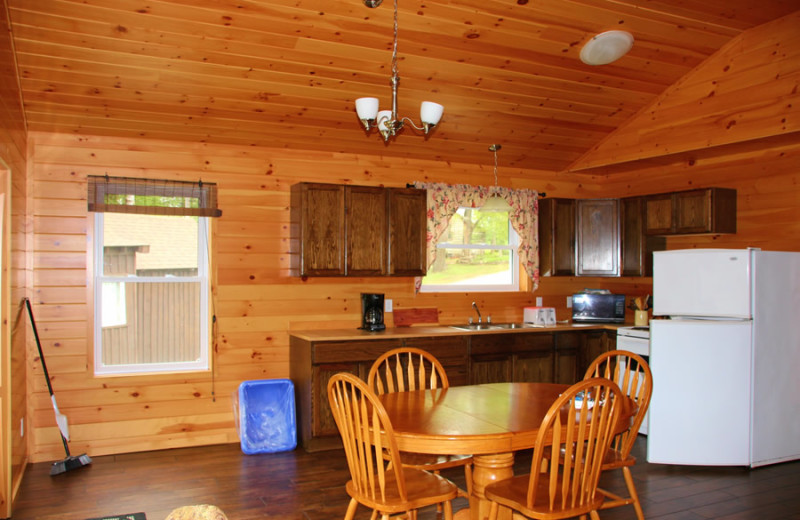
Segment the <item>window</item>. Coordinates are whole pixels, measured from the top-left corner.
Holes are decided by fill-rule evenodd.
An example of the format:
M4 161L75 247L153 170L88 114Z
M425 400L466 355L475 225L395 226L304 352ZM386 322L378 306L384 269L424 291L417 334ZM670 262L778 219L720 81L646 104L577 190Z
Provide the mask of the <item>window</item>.
M94 353L96 374L126 374L204 370L209 368L210 339L209 216L220 215L220 210L204 208L204 199L209 185L198 187L197 183L90 177L89 208L95 211L94 270Z
M503 291L519 291L519 276L518 237L509 221L508 212L484 211L474 208L460 207L450 219L447 229L437 243L436 257L422 281L421 292Z

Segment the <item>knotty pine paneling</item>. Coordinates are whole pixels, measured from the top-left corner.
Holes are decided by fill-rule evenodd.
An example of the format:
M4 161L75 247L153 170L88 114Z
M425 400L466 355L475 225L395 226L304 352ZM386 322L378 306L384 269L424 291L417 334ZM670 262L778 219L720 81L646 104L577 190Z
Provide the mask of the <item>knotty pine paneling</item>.
M33 288L42 322L44 346L53 362L60 407L74 424L75 450L99 454L236 441L230 396L242 380L288 377L289 333L293 330L352 327L360 326L360 292L383 292L397 308L438 307L441 324L464 322L472 313L472 300L497 321L521 320L523 308L542 296L544 305L557 307L558 319L567 318L566 297L585 287L603 287L630 295L650 292L650 278L544 278L535 294L414 294L411 278L311 278L305 281L288 276L288 258L293 253L289 230L289 187L296 182L308 181L397 186L416 180L489 184L493 180L491 168L475 165L307 151L169 142L146 139L84 138L61 134L32 133L33 221L44 224L33 229L36 283ZM85 210L85 175L107 173L111 175L158 177L217 182L223 217L214 221L215 309L218 321L213 373L135 377L93 378L89 362L89 322L85 267L79 267L73 255L90 254L86 240L92 224ZM767 214L787 218L799 209L796 166L800 147L781 138L688 158L671 157L629 165L612 175L605 171L584 175L499 168L500 184L545 191L551 196L580 198L634 195L712 185L738 188L740 195L740 230L737 235L670 239L669 247L720 244L741 247L755 241L783 246L800 241L789 220L785 230L769 229ZM31 362L34 412L37 422L33 456L37 461L60 458L60 447L42 376ZM60 251L71 260L57 260Z
M28 428L24 422L28 405L27 398L26 341L30 338L26 320L16 321L29 276L26 251L28 247L28 224L26 217L28 187L27 180L27 138L11 38L7 16L0 16L0 192L4 194L0 240L0 262L2 266L0 284L0 518L10 517L12 501L23 475L28 456ZM6 13L7 5L6 0L0 0L0 12ZM26 426L21 434L20 425Z
M583 170L724 145L768 138L780 135L800 135L800 92L797 73L800 60L800 40L797 29L800 24L800 10L744 32L666 90L652 103L589 151L569 168L573 171Z
M237 441L230 396L242 380L289 377L289 332L295 330L360 326L360 292L384 292L397 308L438 307L442 323L463 322L472 313L471 302L476 300L484 313L499 321L521 320L523 306L534 304L534 296L543 296L545 303L565 308L558 318L566 319L565 296L588 285L601 286L607 281L580 279L543 281L538 292L510 295L482 294L414 294L412 278L311 278L306 281L288 276L289 257L293 252L289 232L289 188L296 182L309 181L398 186L417 180L490 184L493 170L484 166L305 151L195 144L137 139L86 137L32 132L30 166L33 177L32 218L32 255L35 267L33 281L37 321L62 412L70 418L74 450L97 455L176 446ZM86 175L107 173L113 176L155 177L218 182L222 217L214 221L212 241L215 267L214 308L218 321L213 373L93 378L90 347L90 312L87 265L92 221L86 210ZM584 197L600 193L596 177L500 169L500 184L548 191L549 196ZM41 371L33 361L29 362L35 435L31 455L36 461L63 458ZM640 280L615 280L615 285L639 289Z

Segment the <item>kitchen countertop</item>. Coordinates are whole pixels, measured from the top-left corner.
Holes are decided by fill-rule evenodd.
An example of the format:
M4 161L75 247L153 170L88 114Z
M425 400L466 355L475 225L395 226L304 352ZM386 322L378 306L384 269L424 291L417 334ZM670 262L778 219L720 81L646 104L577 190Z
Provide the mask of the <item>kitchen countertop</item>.
M307 341L349 341L425 337L462 335L505 334L540 332L557 332L591 330L606 330L615 331L619 328L633 326L633 322L620 324L603 323L591 324L577 324L569 323L548 327L529 327L509 329L472 330L468 331L455 329L447 325L386 328L382 331L371 332L356 328L352 329L306 330L290 331L288 335Z

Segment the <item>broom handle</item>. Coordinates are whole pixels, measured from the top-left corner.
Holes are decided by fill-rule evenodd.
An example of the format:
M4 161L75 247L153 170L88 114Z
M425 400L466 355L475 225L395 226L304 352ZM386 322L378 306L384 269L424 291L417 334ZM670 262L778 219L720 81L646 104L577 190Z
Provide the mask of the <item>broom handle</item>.
M39 355L46 380L49 393L52 399L54 393L51 384L43 353L37 328L33 314L30 302L28 298L24 298L27 310L31 323Z
M49 394L52 401L54 398L54 394L50 380L49 374L46 366L45 359L42 349L31 305L29 300L26 296L24 300L31 323L40 359L45 376ZM59 430L65 450L67 456L69 457L70 453L67 441L63 434Z

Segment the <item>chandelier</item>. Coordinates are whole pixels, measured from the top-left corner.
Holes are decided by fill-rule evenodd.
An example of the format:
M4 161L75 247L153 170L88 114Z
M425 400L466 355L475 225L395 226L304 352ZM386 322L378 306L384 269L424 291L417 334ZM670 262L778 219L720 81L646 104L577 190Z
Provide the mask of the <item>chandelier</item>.
M356 111L367 132L368 132L376 125L385 142L400 132L406 122L418 131L422 132L427 136L433 128L440 121L444 106L430 101L422 101L420 108L420 114L421 126L417 126L412 120L406 117L399 117L397 111L397 93L399 81L397 62L398 16L398 2L394 0L394 25L392 55L392 76L390 81L392 90L392 101L391 110L379 110L379 99L374 97L365 97L356 99ZM374 8L381 4L383 0L362 0L367 7Z

